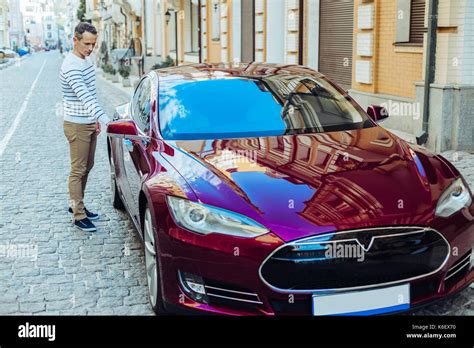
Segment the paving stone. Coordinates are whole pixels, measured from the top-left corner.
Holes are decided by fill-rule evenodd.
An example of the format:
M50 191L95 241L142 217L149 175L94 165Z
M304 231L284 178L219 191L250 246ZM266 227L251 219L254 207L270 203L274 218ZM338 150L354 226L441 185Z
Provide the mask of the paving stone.
M46 305L45 303L37 302L28 302L26 303L20 303L19 306L20 312L32 313L36 313L44 311L46 309Z

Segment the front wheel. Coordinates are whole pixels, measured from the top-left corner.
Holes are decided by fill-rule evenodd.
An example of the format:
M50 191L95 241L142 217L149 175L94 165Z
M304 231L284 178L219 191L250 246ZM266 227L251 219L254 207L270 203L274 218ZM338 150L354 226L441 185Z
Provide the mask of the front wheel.
M165 311L162 298L159 265L159 259L155 240L156 241L151 214L148 206L145 211L143 224L144 228L145 265L150 303L154 312L158 315L164 315Z

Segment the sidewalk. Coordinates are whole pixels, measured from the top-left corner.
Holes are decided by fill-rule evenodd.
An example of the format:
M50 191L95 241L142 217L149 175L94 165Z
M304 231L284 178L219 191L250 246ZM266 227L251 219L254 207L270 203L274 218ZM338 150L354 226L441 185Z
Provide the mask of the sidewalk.
M131 82L131 87L124 87L122 83L122 79L119 75L119 82L113 82L105 78L103 72L101 68L96 68L96 76L108 84L117 88L126 93L131 97L133 96L135 83L141 79L137 76L134 76L130 75L129 78Z
M397 130L389 128L384 127L382 123L380 126L407 142L409 143L416 144L416 138L413 134Z

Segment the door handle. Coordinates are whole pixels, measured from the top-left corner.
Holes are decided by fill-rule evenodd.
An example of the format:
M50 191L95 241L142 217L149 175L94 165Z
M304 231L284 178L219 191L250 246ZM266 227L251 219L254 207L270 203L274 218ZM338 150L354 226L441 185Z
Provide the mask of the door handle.
M124 139L123 141L123 145L126 147L129 152L133 152L133 148L134 148L132 141L128 139Z

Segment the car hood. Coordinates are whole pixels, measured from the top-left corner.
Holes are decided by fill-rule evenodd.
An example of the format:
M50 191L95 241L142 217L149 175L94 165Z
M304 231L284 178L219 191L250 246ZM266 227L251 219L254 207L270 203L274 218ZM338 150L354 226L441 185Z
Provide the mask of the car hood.
M285 241L332 231L373 226L404 225L428 225L433 218L435 207L440 194L449 184L454 174L440 158L416 147L412 148L399 138L380 127L327 133L291 135L270 137L168 142L173 151L163 155L183 177L194 192L200 202L230 210L247 216L264 225Z

